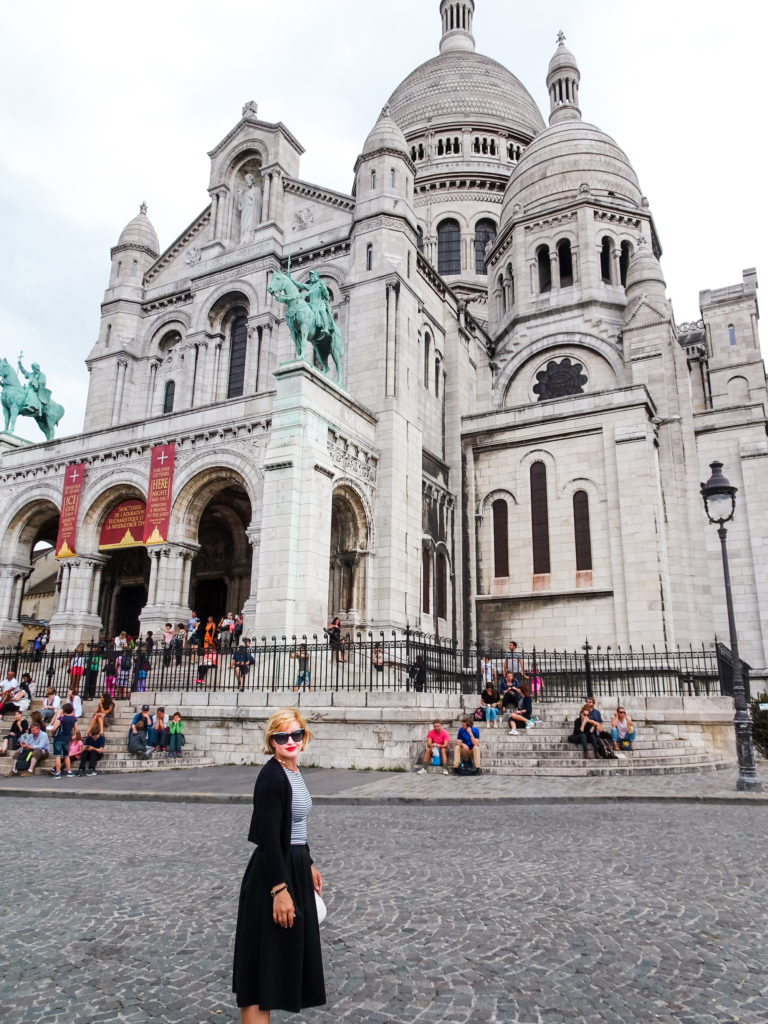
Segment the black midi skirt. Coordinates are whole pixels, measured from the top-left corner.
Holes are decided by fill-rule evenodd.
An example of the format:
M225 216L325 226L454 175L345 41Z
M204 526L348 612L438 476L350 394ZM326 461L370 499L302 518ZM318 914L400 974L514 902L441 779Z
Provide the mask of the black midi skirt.
M241 887L235 943L233 973L233 987L238 1007L256 1005L264 1011L276 1009L297 1012L303 1008L325 1004L326 1000L318 923L308 846L291 846L287 860L289 875L287 881L296 911L293 927L283 928L272 921L273 902L269 892L270 884L264 876L261 854L257 848L246 867Z

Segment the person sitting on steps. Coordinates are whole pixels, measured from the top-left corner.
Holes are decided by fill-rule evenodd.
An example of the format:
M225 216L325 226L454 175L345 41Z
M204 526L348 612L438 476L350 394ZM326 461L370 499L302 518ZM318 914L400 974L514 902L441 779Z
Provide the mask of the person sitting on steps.
M568 742L582 747L585 760L588 756L588 746L592 746L594 759L598 758L598 724L590 718L590 704L585 702L580 711L579 716L575 719L572 733L568 738Z
M511 711L509 721L509 727L510 735L517 735L517 730L528 728L533 715L531 692L529 681L522 680L519 685L519 689L522 695L517 708Z
M480 733L478 728L472 724L472 720L468 717L463 717L462 725L458 732L454 752L454 773L458 775L460 763L472 761L478 774L480 773Z
M492 682L488 681L485 687L481 693L481 700L485 716L486 728L496 727L501 705L501 699Z
M627 749L632 752L633 748L632 745L636 738L636 733L634 724L630 717L626 712L624 708L620 706L617 709L611 720L611 736L613 743L614 750L620 750Z

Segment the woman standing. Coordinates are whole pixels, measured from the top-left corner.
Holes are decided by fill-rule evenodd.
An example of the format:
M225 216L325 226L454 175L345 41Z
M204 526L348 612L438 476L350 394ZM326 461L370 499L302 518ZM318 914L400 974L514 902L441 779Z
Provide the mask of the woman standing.
M322 1005L326 1002L315 894L321 895L323 879L313 864L307 843L307 817L313 803L298 768L298 756L312 737L302 714L297 709L279 708L266 724L264 752L272 755L258 775L254 791L254 809L248 839L257 845L246 870L241 887L234 955L233 987L243 1024L268 1024L272 1009L297 1012L306 1007Z

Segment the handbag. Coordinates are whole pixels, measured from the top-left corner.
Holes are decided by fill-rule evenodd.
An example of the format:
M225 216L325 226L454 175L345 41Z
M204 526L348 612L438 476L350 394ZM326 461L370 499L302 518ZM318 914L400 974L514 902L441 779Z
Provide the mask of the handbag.
M327 907L321 896L315 891L315 897L318 922L320 925L327 918Z

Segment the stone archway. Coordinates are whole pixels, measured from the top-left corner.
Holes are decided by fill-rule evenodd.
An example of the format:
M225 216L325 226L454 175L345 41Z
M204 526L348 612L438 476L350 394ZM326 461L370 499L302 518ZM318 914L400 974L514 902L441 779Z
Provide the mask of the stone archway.
M252 516L251 503L243 485L237 482L223 485L211 495L200 516L197 541L200 549L192 561L190 585L190 604L204 623L210 614L217 622L226 612L241 613L250 594L252 552L247 533Z
M329 578L328 611L329 618L337 614L345 625L361 629L367 621L367 559L370 552L370 542L368 518L359 496L349 485L342 485L334 490L332 497L332 510Z
M43 622L48 623L54 614L58 593L58 580L49 578L58 576L58 566L52 555L58 532L59 508L49 499L31 501L18 511L11 521L5 535L4 549L11 556L0 563L0 644L15 645L21 638L25 640L39 631ZM32 593L25 602L25 596L38 587L41 593Z

